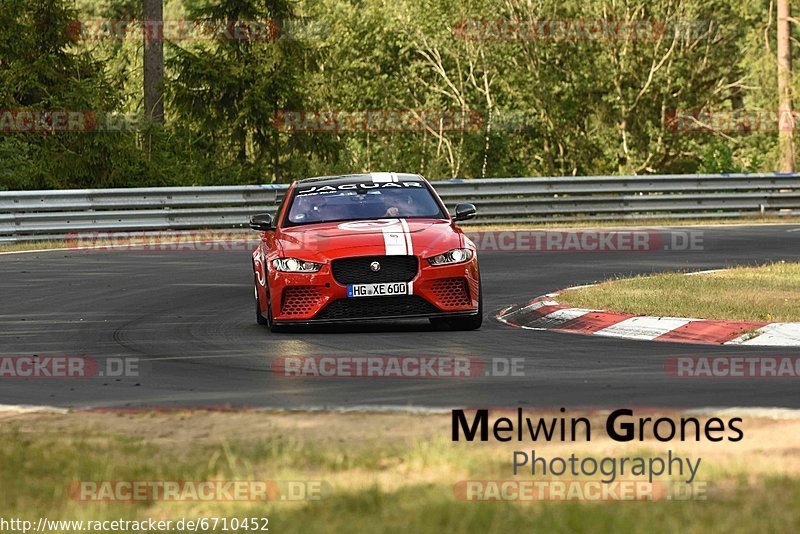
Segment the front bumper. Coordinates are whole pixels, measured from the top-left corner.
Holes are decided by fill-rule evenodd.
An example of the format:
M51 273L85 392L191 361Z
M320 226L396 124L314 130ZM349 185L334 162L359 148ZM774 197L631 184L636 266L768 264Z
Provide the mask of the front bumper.
M359 318L316 319L304 320L276 320L275 324L304 326L349 323L354 323L386 321L413 319L449 318L460 317L467 317L478 316L478 310L470 312L450 312L434 314L410 315L396 315L374 316Z
M410 284L412 294L401 297L369 297L347 298L347 285L337 282L332 273L330 264L325 264L318 273L308 274L270 271L268 277L273 317L276 324L313 324L418 318L452 317L476 315L479 310L480 290L477 257L467 262L455 265L434 267L420 258L420 268Z

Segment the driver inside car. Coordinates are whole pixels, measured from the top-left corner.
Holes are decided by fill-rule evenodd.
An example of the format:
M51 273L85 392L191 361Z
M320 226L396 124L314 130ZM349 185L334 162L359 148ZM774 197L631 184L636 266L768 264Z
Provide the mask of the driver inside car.
M392 218L412 216L417 212L413 208L414 205L411 198L407 196L404 198L399 195L390 194L385 195L384 202L386 210L383 216Z

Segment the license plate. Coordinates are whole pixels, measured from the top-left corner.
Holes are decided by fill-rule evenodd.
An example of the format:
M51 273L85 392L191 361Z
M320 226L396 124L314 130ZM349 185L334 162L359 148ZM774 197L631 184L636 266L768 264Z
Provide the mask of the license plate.
M409 290L408 283L402 282L394 283L355 284L347 285L347 293L349 298L377 296L409 295Z

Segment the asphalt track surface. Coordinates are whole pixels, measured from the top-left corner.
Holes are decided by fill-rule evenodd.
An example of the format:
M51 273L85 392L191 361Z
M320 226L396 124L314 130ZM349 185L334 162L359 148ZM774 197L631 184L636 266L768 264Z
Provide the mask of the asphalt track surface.
M502 308L557 289L618 276L682 269L699 270L784 259L800 260L800 228L796 225L704 228L702 250L629 252L483 252L480 257L485 297L485 326L474 332L435 331L426 321L329 327L274 335L255 323L250 258L247 251L227 252L56 251L0 255L0 356L84 355L101 361L109 357L136 357L144 361L143 376L126 378L0 379L0 404L42 405L80 408L197 407L353 408L360 407L402 408L585 407L800 407L797 379L692 379L671 377L663 368L667 357L691 355L767 355L800 356L800 348L706 346L626 340L517 329L498 323L493 317ZM287 378L271 371L271 360L284 356L475 356L488 363L493 358L524 358L524 376L482 376L464 379L360 378Z

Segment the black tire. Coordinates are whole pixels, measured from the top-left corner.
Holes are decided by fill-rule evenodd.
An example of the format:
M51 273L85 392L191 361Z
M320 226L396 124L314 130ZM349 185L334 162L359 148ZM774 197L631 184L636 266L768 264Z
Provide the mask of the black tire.
M475 330L481 328L483 317L483 292L479 274L479 302L478 313L474 316L446 318L433 318L429 320L436 328L446 326L451 330L458 331Z
M261 312L259 298L256 292L256 315L257 323L268 327L271 332L275 333L286 332L286 326L275 324L273 318L271 304L269 294L267 294L267 304L266 302L267 314L266 318Z
M260 308L260 301L258 293L258 281L257 276L254 272L255 294L255 300L256 320L259 325L269 325L269 320L262 315Z
M268 293L267 308L267 323L268 327L272 333L277 333L286 332L286 326L275 324L272 313L271 300Z

